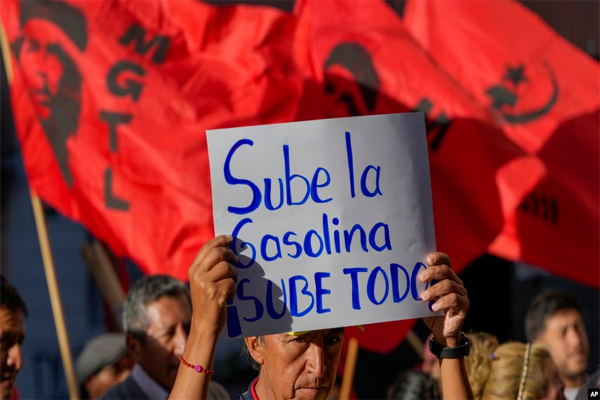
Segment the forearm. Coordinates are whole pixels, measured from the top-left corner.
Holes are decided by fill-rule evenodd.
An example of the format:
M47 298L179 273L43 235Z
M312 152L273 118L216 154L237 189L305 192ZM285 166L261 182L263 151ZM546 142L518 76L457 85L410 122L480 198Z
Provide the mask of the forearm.
M188 363L201 366L206 369L213 369L215 355L218 336L218 332L213 329L207 329L195 326L192 321L192 327L185 348L183 357ZM181 364L179 368L175 384L170 394L169 399L207 399L210 379L210 375L203 373L198 373L194 369Z
M460 358L450 359L451 358L440 359L441 379L443 399L450 400L460 400L473 399L473 395L469 383L464 360L464 356Z

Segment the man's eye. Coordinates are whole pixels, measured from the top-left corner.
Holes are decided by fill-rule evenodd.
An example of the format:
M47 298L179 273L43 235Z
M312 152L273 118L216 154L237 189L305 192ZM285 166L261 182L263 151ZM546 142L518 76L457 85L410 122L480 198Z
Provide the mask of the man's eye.
M342 338L338 336L332 336L328 338L328 341L330 345L334 345L338 344L342 342Z
M164 338L170 338L174 336L175 330L168 330L170 331L165 331L161 336Z
M10 334L3 336L0 340L0 344L4 349L8 349L12 347L16 344L22 345L23 339L19 337L17 337L17 335Z

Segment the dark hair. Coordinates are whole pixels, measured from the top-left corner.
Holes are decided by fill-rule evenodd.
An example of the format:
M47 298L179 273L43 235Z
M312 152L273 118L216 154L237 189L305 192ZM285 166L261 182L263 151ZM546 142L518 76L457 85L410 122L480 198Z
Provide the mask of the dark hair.
M406 370L401 373L389 389L388 392L388 400L426 400L441 399L441 392L438 381L430 376L420 371L412 370Z
M4 276L5 275L0 275L1 284L0 297L1 297L0 308L4 308L12 312L20 311L25 318L27 316L28 312L26 305L15 287L11 284L8 281Z
M536 340L542 334L545 329L545 325L546 319L563 310L575 310L582 314L581 306L577 298L569 292L561 289L546 289L537 295L532 301L526 314L525 321L525 328L527 341L532 342Z
M78 9L64 2L56 0L49 1L47 0L28 0L20 3L20 23L23 28L27 22L32 19L42 19L51 22L61 28L61 29L82 52L87 44L87 22L82 12Z
M146 332L150 325L150 321L146 309L149 304L164 296L173 297L183 296L191 305L190 291L184 283L172 277L164 275L151 275L143 278L137 281L131 288L127 296L124 304L122 321L124 333L132 335L139 340L143 342L146 336Z
M261 365L253 359L247 346L245 342L244 343L241 351L241 355L246 358L246 359L248 363L251 367L253 369L260 372L261 368ZM263 337L261 336L257 336L257 340L259 343L263 343Z

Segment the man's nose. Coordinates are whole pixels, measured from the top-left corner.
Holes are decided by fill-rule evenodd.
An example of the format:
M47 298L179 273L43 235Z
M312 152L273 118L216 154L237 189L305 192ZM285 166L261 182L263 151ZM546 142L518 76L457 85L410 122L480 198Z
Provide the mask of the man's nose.
M30 71L34 73L29 74L29 78L34 86L34 89L39 89L45 86L47 81L48 81L48 74L44 71L40 69L39 65L37 65L33 71Z
M307 367L309 371L313 375L318 378L322 378L327 370L327 366L325 365L324 348L321 344L313 342L307 351L308 353Z
M576 350L580 350L584 348L584 340L581 333L575 328L568 328L566 336L567 345L570 351Z
M15 370L19 370L22 368L23 364L23 359L22 354L21 345L17 343L12 346L9 350L8 354L7 363L8 366L14 366Z

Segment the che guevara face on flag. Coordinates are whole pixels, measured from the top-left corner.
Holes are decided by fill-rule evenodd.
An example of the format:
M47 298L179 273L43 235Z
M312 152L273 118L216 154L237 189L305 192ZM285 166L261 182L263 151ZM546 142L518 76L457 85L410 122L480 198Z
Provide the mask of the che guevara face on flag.
M407 112L413 110L382 93L382 80L372 56L366 47L355 41L342 41L334 46L323 63L324 85L326 104L327 116L332 118L390 113Z
M20 3L20 26L22 34L12 43L13 52L21 70L32 102L45 134L52 148L59 165L62 175L69 187L74 183L68 165L67 140L77 133L81 109L81 99L82 77L76 60L85 50L87 43L87 23L81 11L71 5L58 1L27 0Z

